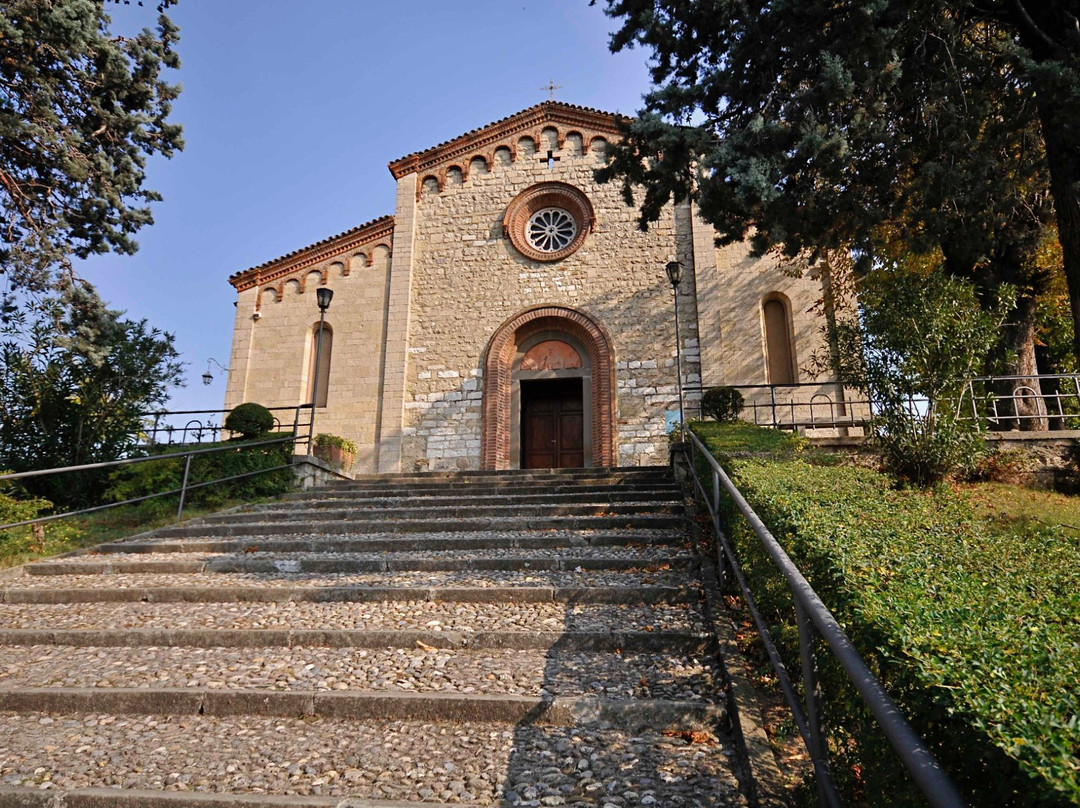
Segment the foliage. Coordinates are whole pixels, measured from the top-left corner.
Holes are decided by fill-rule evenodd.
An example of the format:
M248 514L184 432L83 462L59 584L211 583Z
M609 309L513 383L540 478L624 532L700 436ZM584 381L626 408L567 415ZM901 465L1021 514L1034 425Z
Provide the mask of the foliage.
M116 540L176 522L176 498L162 498L75 517L52 521L43 525L43 535L35 535L30 528L0 532L0 569L71 551L94 546L103 542ZM245 503L239 500L229 500L214 508L185 507L184 520L212 513L222 508Z
M17 499L0 490L0 524L6 524L24 521L36 518L44 512L52 507L52 503L46 500L38 498L32 499Z
M181 368L172 335L149 326L146 321L124 320L118 312L105 311L105 320L99 319L96 305L64 307L57 299L48 297L31 300L29 306L13 315L3 333L0 351L0 461L15 472L115 460L136 445L143 412L163 403L171 389L180 384ZM58 505L96 504L104 487L104 475L92 473L68 473L24 480L28 492L43 495Z
M1045 288L1047 273L1035 255L1056 215L1075 324L1080 318L1080 204L1074 189L1080 180L1080 139L1071 124L1080 111L1080 36L1075 34L1076 1L919 3L912 0L803 0L797 3L744 3L710 0L606 0L607 12L622 21L610 44L614 51L639 45L652 49L654 88L597 178L621 180L628 202L642 187L641 224L656 220L666 203L690 196L725 243L749 239L759 253L776 246L788 256L816 258L831 251L854 249L864 270L875 262L882 225L901 233L908 252L942 251L950 274L977 279L989 293L1002 281L1017 286L1019 326L1005 341L1030 343L1033 299Z
M274 415L265 407L256 403L249 402L238 405L227 416L223 425L225 429L239 434L246 439L256 438L269 432L274 427Z
M837 341L841 381L864 392L876 406L871 426L873 437L883 454L886 467L900 479L920 485L934 484L956 469L971 468L981 447L977 423L958 421L955 410L966 380L981 372L1005 312L1012 307L1008 296L988 313L980 308L973 285L937 271L923 274L899 271L876 271L867 276L860 288L861 320L837 323Z
M1074 757L1080 738L1075 689L1080 667L1080 544L1056 526L1020 531L995 529L975 517L966 499L942 488L932 492L892 489L887 478L865 468L813 466L800 459L747 459L725 461L726 470L838 619L852 641L972 805L1063 806L1080 802L1080 770ZM849 795L873 795L874 806L921 804L886 740L876 731L836 662L822 654L822 681L835 761ZM731 508L724 527L736 546L753 591L791 671L800 668L790 591L769 564L755 535Z
M249 501L260 498L275 496L289 490L296 480L291 468L276 469L290 464L293 448L291 443L247 447L242 442L226 441L211 444L200 444L198 448L226 447L224 451L192 456L188 484L192 486L259 470L269 470L241 479L197 488L188 492L185 502L204 507L219 507L229 500ZM165 447L161 453L165 459L144 462L120 467L111 474L106 499L114 502L181 489L185 461L181 458L168 458L168 455L190 450L190 446ZM263 438L284 437L292 433L271 433ZM162 498L175 503L176 497Z
M808 448L806 439L794 433L775 429L765 429L742 421L730 423L704 422L698 421L690 425L696 435L707 441L710 448L721 462L731 458L743 458L751 456L764 455L771 457L794 457L803 455Z
M724 386L709 388L703 395L701 401L701 408L704 415L720 422L728 422L736 420L743 408L743 396L736 388Z
M1003 483L1017 483L1021 482L1025 474L1033 470L1034 460L1030 452L1021 448L1010 448L993 450L984 454L979 460L972 472L970 479Z
M5 237L0 242L0 274L8 275L9 287L39 291L54 287L57 267L64 267L70 280L69 258L113 251L131 254L138 248L132 234L153 220L147 203L160 199L157 193L144 187L146 158L157 153L169 158L182 147L181 128L167 119L180 88L162 81L162 69L180 67L175 48L179 31L164 13L159 15L155 32L147 28L131 37L114 36L102 3L91 0L0 0L0 223ZM1 303L10 312L14 305L8 294Z
M316 449L334 447L353 455L357 454L357 445L351 440L338 436L325 433L320 433L314 437L314 444Z

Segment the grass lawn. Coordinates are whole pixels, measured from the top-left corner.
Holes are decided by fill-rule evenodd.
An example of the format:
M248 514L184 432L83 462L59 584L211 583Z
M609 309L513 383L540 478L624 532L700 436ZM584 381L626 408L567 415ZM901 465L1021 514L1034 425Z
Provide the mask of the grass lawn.
M1013 532L1039 528L1056 524L1080 537L1080 497L1066 495L1051 491L1035 490L1012 484L985 482L958 485L957 489L968 496L971 507L977 516L986 520L994 530L1002 532Z
M43 558L116 540L176 522L176 503L150 502L129 506L122 506L96 513L44 523L44 538L35 537L30 527L0 532L0 570ZM212 507L185 506L184 521L250 502L237 500Z

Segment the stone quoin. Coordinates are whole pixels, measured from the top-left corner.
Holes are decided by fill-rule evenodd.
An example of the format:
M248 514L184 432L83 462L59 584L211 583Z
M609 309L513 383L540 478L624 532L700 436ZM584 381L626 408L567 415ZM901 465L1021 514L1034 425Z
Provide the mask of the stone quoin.
M593 179L608 144L619 138L619 115L549 100L499 121L388 164L397 184L395 212L230 276L238 295L226 408L249 400L268 406L294 406L311 400L313 355L318 319L314 290L325 285L336 293L325 320L333 340L319 368L327 374L325 405L317 408L317 429L357 442L356 473L559 466L655 465L665 463L669 413L678 411L674 302L663 266L674 259L684 264L679 314L687 418L698 416L701 387L810 381L800 369L820 346L820 321L811 311L821 296L820 282L808 273L791 273L773 257L753 258L747 245L715 246L715 233L688 202L671 205L646 232L638 228L636 208L624 204L619 183L599 184Z

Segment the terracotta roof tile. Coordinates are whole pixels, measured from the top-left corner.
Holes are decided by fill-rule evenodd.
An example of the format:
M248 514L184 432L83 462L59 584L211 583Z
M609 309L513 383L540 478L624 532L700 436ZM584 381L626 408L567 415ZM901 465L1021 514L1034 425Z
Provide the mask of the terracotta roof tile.
M415 170L427 168L432 163L459 156L463 153L484 144L489 135L506 135L544 122L548 119L574 125L589 126L617 133L616 122L629 119L617 113L555 101L545 101L501 119L469 131L452 139L423 150L414 152L392 161L387 165L396 179Z
M257 282L272 280L283 272L290 272L316 262L339 250L348 249L349 245L363 243L369 236L371 241L382 235L392 235L394 220L393 215L385 215L285 254L252 267L232 274L229 278L229 282L239 289L248 287Z

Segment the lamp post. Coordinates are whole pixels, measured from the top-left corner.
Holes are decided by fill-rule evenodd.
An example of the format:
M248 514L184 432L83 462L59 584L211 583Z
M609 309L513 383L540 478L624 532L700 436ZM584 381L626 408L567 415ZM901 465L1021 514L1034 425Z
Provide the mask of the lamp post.
M682 380L681 343L679 324L679 286L682 276L683 265L677 261L671 261L666 264L665 271L673 290L674 298L676 351L676 370L679 405L679 427L681 439L685 423L684 412L684 401Z
M309 456L313 449L313 436L316 407L319 389L319 376L321 356L321 344L322 344L325 315L333 296L333 290L326 287L321 287L316 290L317 305L320 311L320 319L316 342L316 351L313 375L312 393L310 405L311 413L309 424L308 452Z
M207 361L207 367L205 372L201 376L203 384L209 387L212 383L214 378L210 368L211 363L217 366L222 371L226 373L230 372L229 368L225 367L214 358L210 357Z

